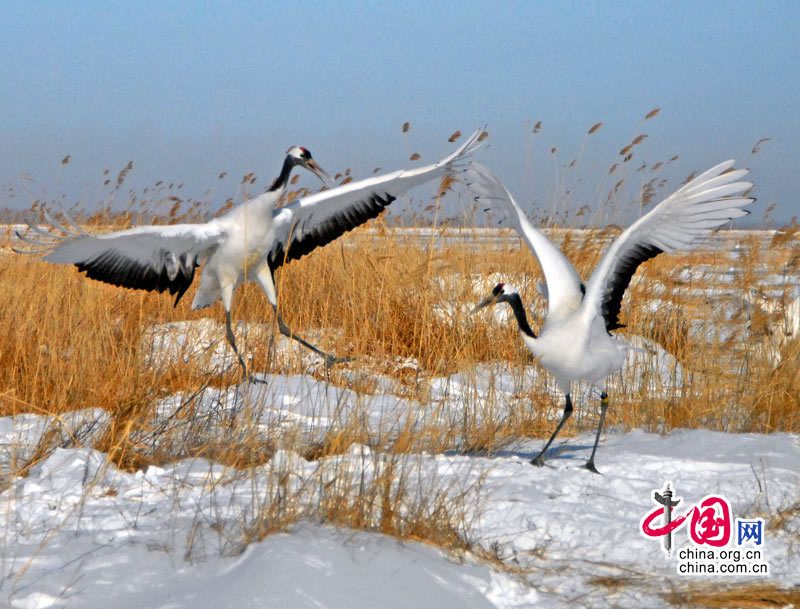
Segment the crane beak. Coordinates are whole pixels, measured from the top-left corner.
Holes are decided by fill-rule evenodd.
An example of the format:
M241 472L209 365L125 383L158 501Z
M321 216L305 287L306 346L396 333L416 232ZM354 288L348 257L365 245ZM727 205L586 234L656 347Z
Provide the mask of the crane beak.
M498 301L498 295L491 294L488 296L472 309L471 314L473 314L482 309L488 306L495 305Z
M315 160L309 159L305 164L306 168L319 178L324 184L331 187L335 186L335 182L331 176L317 164Z

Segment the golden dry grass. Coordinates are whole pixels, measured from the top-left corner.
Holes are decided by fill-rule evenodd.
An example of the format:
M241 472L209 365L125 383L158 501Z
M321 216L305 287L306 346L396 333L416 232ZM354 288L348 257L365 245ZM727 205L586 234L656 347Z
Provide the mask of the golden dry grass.
M797 607L800 602L800 590L784 587L775 584L756 582L726 584L687 583L679 585L672 591L661 595L671 606L681 608L706 609L781 609ZM588 583L595 586L600 586L614 592L652 587L652 581L648 575L640 573L621 576L603 576L591 578Z
M690 587L685 590L668 594L665 598L668 602L677 607L688 607L708 609L780 609L799 606L800 602L800 590L784 588L773 584L750 583L721 587L717 584L713 585L698 585Z
M349 367L370 366L395 377L412 398L425 399L425 382L432 377L467 370L481 361L504 360L519 368L530 361L511 324L490 323L488 315L470 317L463 312L476 302L474 282L495 272L516 283L527 303L538 298L533 287L540 274L533 257L514 239L475 246L469 239L444 245L444 232L421 237L386 228L380 220L281 270L276 278L283 313L289 325L302 334L320 330L324 347L357 358ZM655 430L698 426L735 431L800 431L800 347L796 339L782 346L782 360L776 367L765 348L780 312L766 313L746 303L744 294L760 293L764 267L773 273L790 272L797 252L796 240L783 236L766 248L759 237L737 232L739 258L731 263L729 251L703 249L678 255L660 257L641 268L622 307L628 332L656 340L682 364L688 376L660 398L643 393L615 395L610 423ZM95 405L109 410L114 422L102 445L119 463L138 464L136 447L128 442L131 431L141 428L159 398L179 391L192 392L208 384L223 385L239 381L236 368L210 376L191 361L155 368L143 365L148 355L143 333L154 324L222 315L219 307L195 313L189 309L192 292L175 309L167 296L124 290L86 279L75 270L10 253L7 234L0 267L0 415L30 412L54 414ZM542 394L529 396L537 406L495 425L490 421L459 431L473 449L492 449L513 435L542 435L550 429L546 415L561 407L554 399ZM554 232L555 236L584 276L588 276L605 244L617 229ZM233 316L243 321L273 323L272 311L257 286L247 285L237 292ZM267 341L247 342L256 371L304 372L298 363L287 367L271 358ZM734 263L742 270L731 283L718 285L721 296L693 295L691 289L712 287L716 271L724 271ZM310 449L324 454L340 452L359 437L356 429L330 437L324 446ZM236 464L252 463L252 447L226 446L223 455L215 448L215 456ZM427 432L430 450L448 447L454 430L440 429ZM398 451L426 448L416 439L402 433L391 448ZM708 278L686 281L678 273L682 268L710 268ZM696 320L707 320L710 336L702 340L689 329ZM395 357L416 359L418 369L394 369L390 364ZM346 383L336 369L325 375L335 383ZM731 302L727 310L716 305L723 295Z
M260 540L272 533L285 530L291 525L301 520L312 520L341 527L376 532L402 539L434 544L458 555L466 551L494 563L498 562L490 552L472 539L469 531L479 511L481 480L465 485L444 484L434 478L420 478L413 459L404 454L361 454L360 465L354 467L350 461L333 459L320 464L314 474L299 482L296 477L278 468L272 470L267 484L268 492L254 520L245 533L246 542Z

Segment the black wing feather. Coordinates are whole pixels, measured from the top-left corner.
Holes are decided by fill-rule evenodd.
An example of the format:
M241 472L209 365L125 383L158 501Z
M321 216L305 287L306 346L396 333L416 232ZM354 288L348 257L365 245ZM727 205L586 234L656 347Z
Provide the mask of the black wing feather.
M285 263L298 259L317 248L328 244L345 233L378 216L389 205L397 198L386 192L383 196L373 193L368 197L358 201L349 207L332 216L312 230L303 234L301 238L289 238L288 252L282 242L277 242L270 253L268 258L269 266L273 271Z
M655 257L664 251L660 248L652 245L638 244L631 248L623 254L614 269L610 284L610 289L601 304L601 309L607 332L625 326L619 323L619 315L623 296L637 268L644 262Z
M170 279L166 263L157 269L131 259L113 249L105 252L93 259L76 263L75 266L89 278L122 287L141 290L163 292L168 290L171 295L176 295L174 306L176 306L191 284L194 278L195 270L199 264L196 256L190 259L185 256L178 268L175 277ZM169 256L169 252L163 251L162 258Z

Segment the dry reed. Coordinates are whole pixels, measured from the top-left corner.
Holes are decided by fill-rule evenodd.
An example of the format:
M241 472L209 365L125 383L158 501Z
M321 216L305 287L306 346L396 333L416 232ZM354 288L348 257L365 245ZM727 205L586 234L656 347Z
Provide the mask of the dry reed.
M376 366L405 386L409 396L424 401L427 379L469 370L480 362L504 360L516 368L530 363L512 325L492 323L485 317L470 318L465 312L476 301L475 283L494 273L503 278L528 277L519 287L526 302L539 302L533 287L540 276L534 259L513 237L477 247L469 240L440 245L446 234L426 236L388 229L379 223L377 229L360 230L283 269L277 276L281 310L290 326L303 333L319 331L324 347L356 358L349 368ZM732 283L714 284L715 271L729 267L729 251L704 249L674 256L663 256L645 265L635 279L623 307L628 332L657 341L683 365L685 378L658 398L642 391L615 395L610 423L655 430L699 426L732 431L800 431L800 381L796 372L800 354L797 339L770 348L770 331L781 312L766 313L747 301L747 295L759 290L764 267L778 271L793 261L794 241L788 240L783 247L763 247L757 237L739 237L739 271ZM131 458L128 434L141 427L159 398L181 391L190 392L207 383L220 386L239 381L234 368L210 374L191 358L155 368L143 365L149 355L143 335L155 324L220 316L218 310L190 311L191 294L174 310L168 297L119 289L86 279L73 269L50 265L31 258L5 253L0 271L0 306L4 312L0 326L0 415L28 412L55 414L91 406L106 408L114 420L105 445L123 462ZM483 426L462 430L471 447L491 449L515 434L544 434L559 403L544 392L528 396L535 407L503 423L476 416ZM553 234L586 277L615 229L600 231L557 231ZM272 324L272 311L257 286L247 285L237 293L233 314L243 322ZM299 359L288 367L271 356L268 339L247 342L256 371L304 373ZM437 441L428 446L406 440L405 449L444 449L453 437L450 429L425 433ZM399 357L417 363L412 374L385 365ZM248 448L230 451L227 461L250 463ZM321 374L336 384L350 382L337 369ZM340 452L353 439L341 437L323 452ZM683 279L681 269L707 269L703 277ZM720 291L718 299L708 296L708 289Z

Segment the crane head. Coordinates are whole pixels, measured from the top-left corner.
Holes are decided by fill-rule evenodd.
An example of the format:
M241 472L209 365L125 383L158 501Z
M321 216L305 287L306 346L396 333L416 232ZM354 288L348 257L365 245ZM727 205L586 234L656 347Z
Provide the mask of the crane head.
M512 296L517 294L517 290L511 285L503 283L498 283L493 289L489 296L488 296L472 309L471 313L474 313L481 309L491 305L504 302L508 302Z
M324 170L320 166L312 157L310 152L307 148L299 146L293 146L287 150L287 158L293 165L302 167L308 170L318 177L323 183L332 187L335 183L332 177Z

